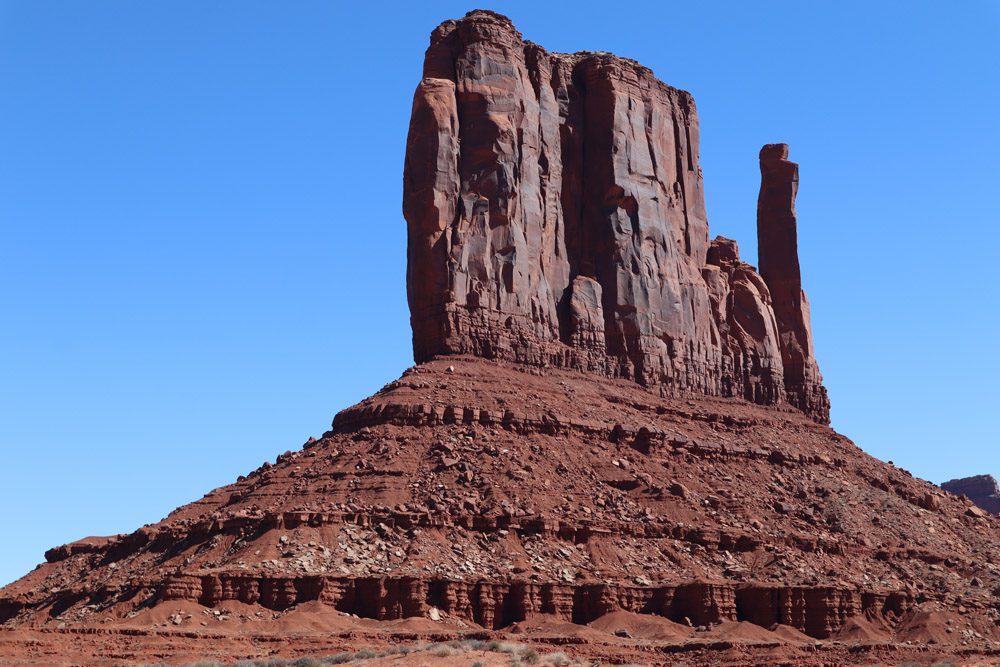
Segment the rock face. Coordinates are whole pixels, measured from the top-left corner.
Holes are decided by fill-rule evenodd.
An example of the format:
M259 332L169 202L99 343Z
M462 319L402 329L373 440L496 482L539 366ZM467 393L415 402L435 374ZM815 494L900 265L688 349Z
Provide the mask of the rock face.
M810 322L809 304L802 286L797 251L797 221L795 202L798 186L798 165L787 160L789 152L787 144L767 144L760 150L761 185L758 203L758 254L761 274L770 290L778 328L786 394L789 402L822 421L829 421L829 400L814 355Z
M1000 654L1000 571L993 564L1000 547L1000 519L892 465L874 459L824 424L829 409L813 354L796 250L795 209L797 169L783 144L764 147L758 219L761 273L740 259L736 241L719 237L709 243L697 163L697 121L690 95L665 86L634 62L603 54L552 55L523 40L505 18L477 11L436 29L415 101L407 154L405 207L409 228L409 291L417 364L374 395L336 414L329 432L129 534L88 538L46 551L44 564L0 590L0 655L6 663L86 665L274 657L278 650L316 656L381 642L508 639L553 643L588 661L627 664L821 665L922 663L951 656L982 664ZM975 499L998 497L996 481L976 477L943 485Z
M829 406L812 351L808 305L801 291L795 237L794 192L771 175L772 161L762 159L761 237L767 239L769 271L763 278L733 255L736 246L723 238L710 244L698 155L699 127L692 95L664 84L637 62L602 53L553 54L523 39L508 19L490 11L472 11L462 20L445 22L433 32L413 105L404 176L404 212L408 225L408 291L416 361L448 354L467 354L540 366L570 367L674 390L740 397L767 405L786 399L821 423L829 420ZM782 295L777 309L772 303L775 288Z
M1000 488L996 479L989 475L980 475L970 477L951 480L942 484L941 489L959 496L965 496L979 507L993 514L1000 514Z

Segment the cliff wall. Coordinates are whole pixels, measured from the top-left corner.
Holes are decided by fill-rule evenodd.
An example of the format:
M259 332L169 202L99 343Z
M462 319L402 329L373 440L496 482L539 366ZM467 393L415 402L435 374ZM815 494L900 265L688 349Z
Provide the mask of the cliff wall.
M735 243L722 238L710 243L698 155L699 125L692 95L666 85L637 62L603 53L554 54L524 39L505 16L476 10L459 21L446 21L433 32L413 105L404 176L404 212L408 225L408 289L415 358L419 363L439 355L467 354L534 365L574 368L676 390L737 397L769 405L786 399L820 422L829 422L829 405L813 355L808 307L801 289L795 236L794 189L769 175L771 162L762 154L761 234L767 245L768 274L762 276L737 256ZM772 292L782 297L777 309Z

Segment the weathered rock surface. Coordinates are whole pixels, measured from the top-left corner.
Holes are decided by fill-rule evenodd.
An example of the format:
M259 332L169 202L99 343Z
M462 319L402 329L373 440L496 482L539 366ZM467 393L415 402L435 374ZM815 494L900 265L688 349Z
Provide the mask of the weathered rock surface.
M330 652L369 633L436 639L443 637L516 637L516 625L542 615L558 624L550 639L558 643L604 615L627 612L681 624L693 634L690 640L626 641L608 632L569 645L574 654L624 663L657 664L678 650L691 665L724 662L718 651L733 645L695 628L754 627L758 640L780 648L784 664L891 664L934 661L921 652L946 646L980 656L1000 649L994 590L1000 588L1000 574L990 560L1000 546L997 519L931 484L865 455L848 440L789 406L762 406L723 397L664 398L628 380L600 380L578 371L499 364L463 355L419 364L370 398L337 414L331 431L132 534L87 540L48 551L45 564L0 592L0 626L33 633L30 640L77 643L93 633L149 659L181 654L161 645L171 635L186 646L215 647L220 637L262 636L214 657L258 656L294 631L313 652ZM746 313L725 315L735 341L754 318L756 287L740 278L732 282L748 292ZM294 620L308 604L327 611L322 638ZM946 615L955 634L930 635L914 626L927 613ZM721 271L741 272L732 242L719 241L712 253ZM777 623L811 637L805 655L769 630ZM859 622L882 627L877 654L855 635ZM762 654L747 653L724 664L762 664ZM425 636L391 623L427 622ZM384 624L356 627L350 615Z
M537 365L576 368L674 390L741 397L764 404L787 400L821 422L829 421L829 406L813 354L808 306L800 285L795 232L794 189L780 180L790 163L762 159L760 234L767 250L764 280L746 263L727 271L712 261L698 152L699 125L692 95L664 84L637 62L603 53L552 54L525 40L505 16L477 10L434 31L413 105L404 176L404 210L409 232L408 290L416 361L444 354L465 354Z
M797 258L794 204L798 171L783 145L764 146L758 219L762 272L741 260L735 240L708 239L697 159L697 121L691 96L663 85L637 63L605 54L550 54L523 40L504 17L480 10L436 29L415 100L407 153L405 209L409 227L409 292L417 365L369 398L337 414L330 431L131 534L89 538L46 551L44 564L0 591L0 659L19 664L110 664L326 654L349 647L459 638L510 638L556 645L590 662L637 663L830 665L932 663L957 656L974 665L1000 656L999 520L963 499L868 455L824 424L830 410L815 361ZM996 482L964 485L957 493L996 492Z
M964 496L984 510L993 514L1000 514L1000 488L996 479L988 474L951 480L940 485L942 489L959 496Z
M770 291L778 327L785 388L788 401L821 421L828 422L830 405L815 358L810 323L809 303L802 288L797 249L797 221L795 202L798 186L798 164L787 160L789 152L787 144L767 144L760 150L761 185L758 203L758 254L761 274Z

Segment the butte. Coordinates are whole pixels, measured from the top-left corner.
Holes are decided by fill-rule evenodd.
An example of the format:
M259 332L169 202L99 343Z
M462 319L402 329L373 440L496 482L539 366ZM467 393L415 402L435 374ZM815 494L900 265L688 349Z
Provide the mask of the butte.
M505 638L560 646L577 657L623 662L713 664L844 664L997 655L998 520L961 499L867 454L828 426L830 403L816 360L796 246L798 169L784 143L761 148L757 269L741 259L735 241L709 236L699 155L699 123L692 95L664 84L639 63L605 53L553 54L524 39L505 16L477 10L434 30L414 98L403 180L403 208L408 236L407 284L416 364L373 396L338 413L329 432L131 534L87 539L48 550L45 564L0 591L0 653L43 664L116 664L128 661L311 654L425 638Z

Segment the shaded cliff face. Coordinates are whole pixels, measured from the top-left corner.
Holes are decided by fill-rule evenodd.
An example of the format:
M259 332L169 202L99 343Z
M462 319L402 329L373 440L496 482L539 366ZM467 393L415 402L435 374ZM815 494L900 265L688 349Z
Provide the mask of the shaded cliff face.
M506 17L476 10L460 20L443 22L433 33L413 105L404 176L404 213L408 223L408 288L415 358L420 362L441 354L468 354L535 365L569 367L678 390L775 403L787 398L820 422L828 422L828 402L813 358L804 297L775 312L768 282L736 257L730 268L709 260L710 244L698 155L699 128L693 97L658 81L648 69L633 61L601 53L553 54L523 39ZM792 244L774 245L773 261L798 269L792 213Z

